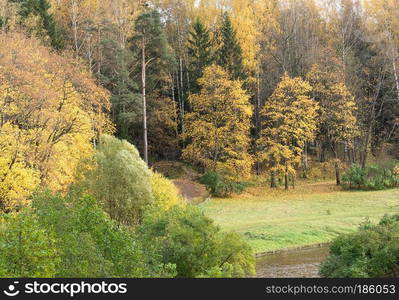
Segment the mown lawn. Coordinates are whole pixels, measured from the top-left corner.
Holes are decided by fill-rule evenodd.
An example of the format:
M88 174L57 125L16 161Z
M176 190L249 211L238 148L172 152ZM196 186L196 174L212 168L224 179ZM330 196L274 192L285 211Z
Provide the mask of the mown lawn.
M337 234L354 231L367 217L372 221L376 221L386 213L399 213L399 189L395 189L380 191L342 191L331 182L304 184L291 191L279 190L275 191L268 188L251 188L246 194L227 199L212 199L200 205L206 215L212 218L225 230L233 230L244 234L256 253L287 248L327 242L334 238Z

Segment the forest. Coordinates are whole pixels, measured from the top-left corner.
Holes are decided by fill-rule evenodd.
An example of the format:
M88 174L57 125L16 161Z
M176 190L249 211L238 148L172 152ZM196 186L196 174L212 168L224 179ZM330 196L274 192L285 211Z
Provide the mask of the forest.
M391 274L399 265L399 243L394 238L399 232L399 126L399 0L0 0L0 184L0 277L246 277L259 275L254 254L330 242L330 252L320 266L320 277L376 277Z

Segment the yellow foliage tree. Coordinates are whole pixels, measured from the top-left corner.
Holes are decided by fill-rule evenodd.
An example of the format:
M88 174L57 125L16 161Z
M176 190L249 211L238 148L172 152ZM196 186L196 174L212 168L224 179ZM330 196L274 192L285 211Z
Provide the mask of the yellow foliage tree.
M249 97L243 89L239 81L229 80L229 75L219 66L213 65L204 69L203 77L198 80L201 87L200 93L190 95L189 99L193 112L186 114L186 132L185 137L188 143L187 147L183 151L183 158L187 160L200 165L209 170L219 172L231 178L245 177L250 174L252 163L252 158L247 152L249 145L249 139L250 119L252 115L252 109L249 103Z
M354 138L358 133L357 120L355 113L357 109L354 97L347 88L343 82L343 76L340 76L342 73L322 68L317 65L313 65L307 76L308 81L313 85L313 94L314 98L320 105L319 116L318 137L324 142L330 146L334 156L334 162L336 177L336 184L340 185L340 162L337 148L339 143L345 143L347 147L351 147Z
M289 179L289 175L295 175L295 166L300 160L305 142L314 139L317 126L317 116L318 104L308 96L312 89L309 83L299 78L291 78L285 74L270 98L266 102L260 113L262 120L262 127L260 137L257 141L259 151L258 158L261 162L266 163L271 174L271 187L276 187L276 175L283 171L285 178L285 188L288 189Z
M55 190L63 191L72 180L75 167L82 156L90 155L92 151L91 143L99 132L113 129L106 115L109 106L109 94L98 86L79 62L53 53L36 40L27 38L14 32L0 34L0 43L8 46L0 48L0 200L3 210L10 210L24 204L27 195L40 184Z

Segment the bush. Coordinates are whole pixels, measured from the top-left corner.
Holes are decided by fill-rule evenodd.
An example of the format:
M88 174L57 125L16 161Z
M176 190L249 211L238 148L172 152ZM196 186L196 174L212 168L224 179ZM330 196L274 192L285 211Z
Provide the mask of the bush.
M54 232L52 231L51 227L47 228L42 227L39 222L37 216L34 215L31 210L26 209L25 211L20 213L2 214L0 218L0 277L8 277L12 278L19 277L54 277L61 262Z
M233 194L239 194L243 192L246 188L246 184L241 182L235 182L228 180L220 174L215 172L206 172L199 180L201 183L206 185L207 190L214 196L219 197L227 197Z
M130 229L111 220L92 197L73 194L66 197L46 193L33 196L32 209L27 209L20 213L8 216L4 215L0 218L1 229L0 242L0 276L5 277L161 277L172 277L176 274L174 266L162 264L159 256L148 249L143 249L140 239Z
M154 206L161 210L166 210L175 205L182 203L182 199L176 186L169 180L162 175L156 172L153 172L151 178L151 184L153 195L154 200L153 201Z
M395 174L396 167L392 164L387 163L383 165L370 165L365 168L361 168L360 166L356 164L352 165L342 177L343 183L343 187L347 189L372 190L378 190L395 187L399 186L399 177Z
M374 225L369 222L362 224L357 232L349 234L341 235L333 241L330 247L330 254L326 261L320 266L320 274L324 277L350 278L357 277L384 277L396 275L395 273L399 265L399 241L397 237L399 233L399 215L393 216L386 216L382 218L379 224Z
M118 140L117 138L107 135L102 135L96 152L93 161L83 163L77 177L78 186L96 198L110 217L120 223L130 225L139 224L141 220L144 210L149 206L152 201L153 197L151 189L151 172L145 163L140 157L136 148L125 140Z
M254 274L254 257L250 248L240 235L233 233L222 233L218 226L214 225L213 221L202 214L197 208L190 206L181 207L176 206L162 214L158 213L150 214L144 219L144 223L139 229L143 242L146 246L146 249L152 249L158 252L164 264L172 264L176 265L177 277L238 277L250 275Z
M344 185L347 185L347 188L352 189L354 188L359 189L364 188L366 185L366 170L361 167L361 166L357 164L353 164L342 177L342 179L344 183Z

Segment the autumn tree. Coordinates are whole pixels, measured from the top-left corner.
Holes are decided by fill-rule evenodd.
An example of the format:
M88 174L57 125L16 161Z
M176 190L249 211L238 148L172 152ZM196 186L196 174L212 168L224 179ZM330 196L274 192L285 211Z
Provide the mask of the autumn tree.
M18 23L20 22L20 18L18 12L18 4L11 2L8 0L0 0L0 27L1 31L5 31L14 30L18 27Z
M58 25L57 25L53 16L50 12L50 3L46 0L11 0L11 2L19 3L19 15L20 15L25 27L27 27L28 31L33 31L37 38L40 38L45 41L49 38L49 44L54 48L58 50L64 48L64 42L62 34Z
M171 87L172 97L178 105L179 132L184 135L185 127L184 118L185 114L189 109L187 98L193 88L198 88L191 77L190 68L190 60L187 47L186 45L189 38L189 33L191 29L191 24L195 19L194 15L191 14L194 7L194 0L157 0L159 1L154 1L161 12L165 26L165 33L167 34L168 40L172 49L172 55L174 56L176 63L175 68L169 68L169 71L171 79ZM181 145L184 146L184 141L181 141Z
M319 116L318 135L320 139L330 147L334 156L334 164L336 176L336 184L340 186L340 175L338 147L340 143L345 143L345 147L351 147L354 139L357 133L356 104L354 98L343 82L339 72L334 74L331 67L327 70L322 70L319 66L314 65L308 75L307 78L313 87L313 94L314 98L319 104Z
M380 1L372 0L366 1L367 13L374 17L374 20L378 20L378 26L373 27L372 33L377 34L380 39L379 47L380 47L389 61L390 67L390 72L392 73L395 90L396 99L399 101L399 78L398 61L399 57L398 52L399 30L399 24L398 20L399 16L398 2L395 0L386 0L381 3Z
M252 112L248 96L241 86L240 82L229 79L228 73L218 66L213 65L204 69L203 77L198 80L201 87L200 93L190 95L189 101L192 106L192 112L186 115L187 130L186 135L188 145L183 151L183 158L201 166L208 170L215 171L234 178L239 177L244 177L250 174L252 163L252 158L247 152L249 145L249 138L250 120Z
M269 99L267 99L260 113L262 120L262 129L257 143L259 148L258 158L261 162L266 163L271 174L271 187L276 187L276 175L283 172L285 179L285 188L288 189L289 185L289 175L295 175L295 167L300 160L304 145L304 143L314 138L317 126L317 112L318 106L316 102L310 98L310 93L312 89L309 83L299 78L290 78L286 73Z
M365 105L358 105L362 117L370 121L364 124L360 123L364 129L364 138L361 164L365 165L370 149L373 155L378 155L380 150L389 150L389 153L398 156L397 146L399 141L399 133L398 129L399 121L399 108L397 104L399 100L399 53L398 49L399 33L399 24L398 19L399 15L398 4L396 0L377 1L373 0L368 0L364 2L364 19L362 20L364 40L369 43L362 42L357 48L359 54L366 53L360 60L362 64L361 74L364 79L364 83L358 88L365 93ZM365 114L361 112L365 106Z
M107 114L109 107L109 95L106 90L98 86L92 77L79 62L68 57L61 57L42 45L36 39L29 39L20 34L14 32L0 34L0 42L8 47L0 48L0 154L0 203L4 210L13 210L25 204L26 197L40 184L54 190L64 191L71 182L77 164L81 157L90 156L92 152L92 145L101 131L112 130Z

